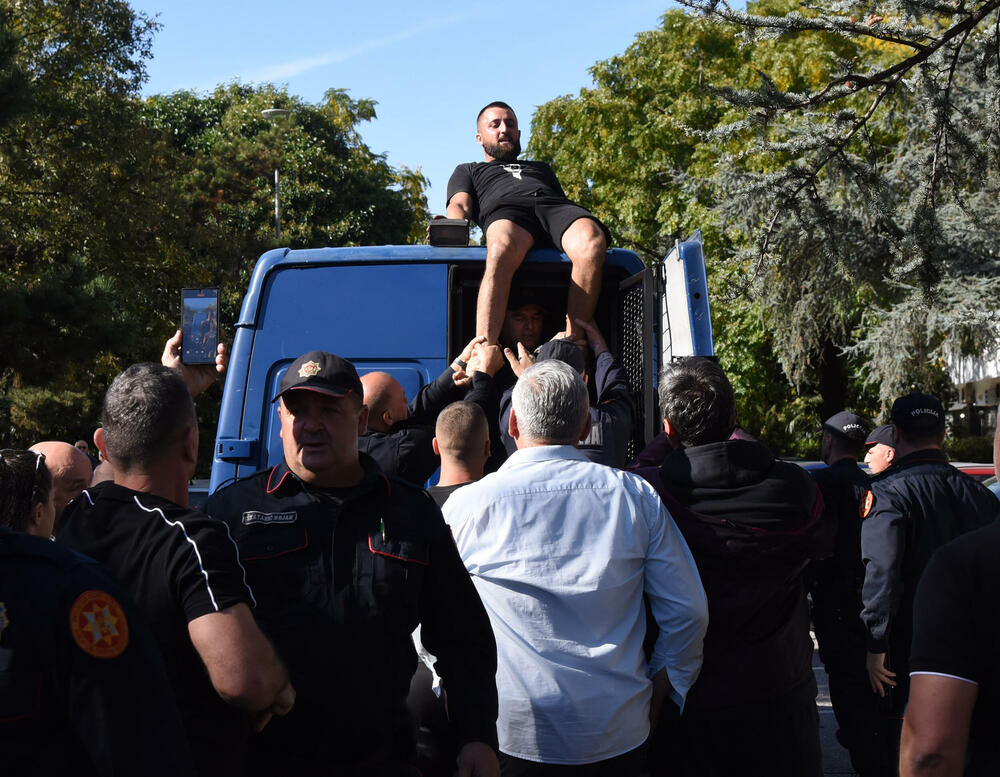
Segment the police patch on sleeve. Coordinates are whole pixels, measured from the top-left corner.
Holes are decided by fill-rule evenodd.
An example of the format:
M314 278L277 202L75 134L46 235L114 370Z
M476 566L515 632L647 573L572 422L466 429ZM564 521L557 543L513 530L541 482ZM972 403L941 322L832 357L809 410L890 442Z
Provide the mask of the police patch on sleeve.
M126 617L119 603L108 593L97 590L92 590L81 593L71 608L69 621L70 631L74 641L83 651L96 658L108 659L120 656L127 647L129 639L129 630Z
M874 505L875 498L873 493L871 490L867 490L859 506L859 514L861 519L867 518L871 512Z

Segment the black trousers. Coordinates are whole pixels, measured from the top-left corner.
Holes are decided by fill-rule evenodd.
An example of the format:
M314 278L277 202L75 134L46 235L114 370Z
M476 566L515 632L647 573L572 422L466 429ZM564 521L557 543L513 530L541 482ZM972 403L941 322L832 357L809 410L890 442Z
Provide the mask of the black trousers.
M612 758L588 764L565 765L561 764L547 764L524 760L503 753L499 756L502 777L638 777L644 768L646 760L646 744L633 750Z
M795 689L783 698L741 714L696 718L677 715L676 706L665 704L659 725L650 739L649 775L653 777L823 777L818 714L815 704L816 685L813 681L804 687Z

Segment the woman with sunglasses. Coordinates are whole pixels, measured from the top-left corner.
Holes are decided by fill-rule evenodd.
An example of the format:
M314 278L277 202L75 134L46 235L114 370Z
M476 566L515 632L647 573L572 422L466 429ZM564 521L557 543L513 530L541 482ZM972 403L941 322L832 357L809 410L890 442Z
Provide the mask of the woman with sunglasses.
M45 463L45 455L27 450L5 449L0 452L0 524L16 531L31 534L48 539L53 533L56 512L53 497L52 476Z

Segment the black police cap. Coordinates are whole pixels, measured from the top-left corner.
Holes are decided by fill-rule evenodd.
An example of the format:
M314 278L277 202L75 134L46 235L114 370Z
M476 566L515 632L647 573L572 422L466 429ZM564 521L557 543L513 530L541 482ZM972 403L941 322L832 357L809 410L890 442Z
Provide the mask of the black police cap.
M869 446L877 444L881 444L891 447L895 447L894 433L894 424L882 424L874 429L865 440L865 444Z
M579 373L582 374L585 368L583 352L575 343L567 339L556 339L545 343L537 350L536 363L550 359L555 359L566 363Z
M867 421L862 417L849 411L840 411L825 421L824 427L833 433L855 442L863 442L867 434L868 428Z
M321 351L310 351L297 359L288 367L281 380L278 392L272 401L276 401L285 392L298 389L309 390L335 397L341 397L353 393L357 395L360 401L363 397L363 388L355 367L348 361L336 355Z
M891 412L891 420L904 434L908 432L921 433L939 432L945 430L945 416L944 409L940 401L932 396L917 392L913 392L895 400Z

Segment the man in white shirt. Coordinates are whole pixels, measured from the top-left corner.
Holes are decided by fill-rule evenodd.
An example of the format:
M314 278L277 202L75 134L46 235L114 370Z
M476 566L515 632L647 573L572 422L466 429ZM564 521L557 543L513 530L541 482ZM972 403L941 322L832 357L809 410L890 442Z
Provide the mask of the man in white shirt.
M588 775L636 776L645 767L643 746L662 701L669 696L680 708L701 667L702 642L707 626L707 602L694 561L685 542L655 491L639 477L590 461L573 446L590 431L588 392L578 372L554 359L528 368L514 389L509 429L519 448L498 471L455 492L443 508L462 557L489 614L498 644L499 740L503 775L544 774L548 764L577 766ZM646 630L643 592L661 629L648 665L641 647Z

